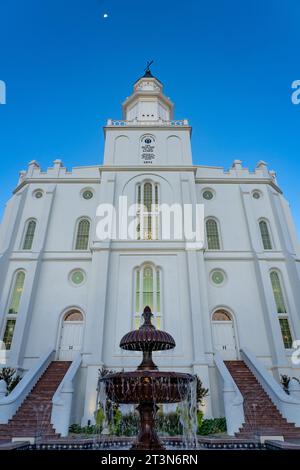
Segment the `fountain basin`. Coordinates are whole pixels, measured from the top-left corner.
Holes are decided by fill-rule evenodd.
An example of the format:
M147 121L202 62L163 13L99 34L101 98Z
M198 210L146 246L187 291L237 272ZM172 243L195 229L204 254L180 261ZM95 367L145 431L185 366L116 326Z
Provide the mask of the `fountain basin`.
M100 380L105 383L106 393L109 399L114 402L122 404L151 403L176 403L185 400L188 396L190 389L190 384L195 378L190 374L150 370L146 371L121 372L107 375Z

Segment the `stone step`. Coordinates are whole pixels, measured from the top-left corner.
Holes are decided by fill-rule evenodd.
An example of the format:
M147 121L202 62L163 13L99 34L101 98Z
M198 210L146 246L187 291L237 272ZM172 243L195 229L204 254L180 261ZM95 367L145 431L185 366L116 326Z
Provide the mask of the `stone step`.
M235 382L244 398L244 409L246 421L238 433L236 433L236 437L241 438L253 438L256 434L275 435L283 435L290 438L300 438L300 428L297 428L294 423L288 423L276 407L250 370L243 361L224 361Z
M7 425L0 425L0 439L2 440L13 437L34 437L38 435L43 435L43 438L58 438L60 435L55 432L51 423L52 399L54 394L70 366L71 362L67 361L53 361L49 366L25 400Z

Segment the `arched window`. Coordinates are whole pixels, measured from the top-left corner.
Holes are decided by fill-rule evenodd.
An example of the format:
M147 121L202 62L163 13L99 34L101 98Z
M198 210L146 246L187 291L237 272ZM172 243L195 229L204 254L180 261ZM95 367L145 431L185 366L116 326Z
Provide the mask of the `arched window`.
M280 279L278 272L274 271L273 270L270 274L273 292L278 314L282 314L287 312L287 311L284 298L282 289Z
M90 224L90 221L87 219L81 219L78 224L77 226L77 230L75 248L77 250L87 250L89 245Z
M215 321L232 321L231 315L226 311L222 309L215 311L213 314L212 320Z
M11 314L17 314L19 310L19 307L23 290L25 279L25 272L23 271L18 271L16 274L10 299L10 301L8 313Z
M137 202L138 212L137 235L137 239L148 240L157 240L159 237L159 229L160 231L159 222L159 185L155 183L150 182L146 182L137 185Z
M271 271L270 276L274 298L279 322L282 336L284 345L284 347L288 349L292 348L293 339L291 332L286 304L282 287L279 273L276 271Z
M68 312L67 313L64 318L64 322L75 322L73 321L79 322L83 322L83 317L82 313L78 310L72 310Z
M27 222L26 227L25 234L22 247L23 250L31 250L32 248L33 241L36 228L36 221L32 219Z
M262 243L265 251L266 250L272 250L272 244L269 229L268 224L265 220L261 220L259 223L259 226L261 235Z
M6 321L5 328L3 336L3 341L8 351L11 347L17 316L24 287L25 277L25 271L18 271L15 275L13 281L10 295L8 308L6 316Z
M140 268L136 269L135 274L135 328L139 328L141 321L141 315L145 307L149 306L153 314L153 323L158 329L161 328L161 273L159 268L155 268L151 265L145 265Z
M221 250L219 233L218 227L218 223L213 219L211 218L206 220L206 226L207 247L210 250Z

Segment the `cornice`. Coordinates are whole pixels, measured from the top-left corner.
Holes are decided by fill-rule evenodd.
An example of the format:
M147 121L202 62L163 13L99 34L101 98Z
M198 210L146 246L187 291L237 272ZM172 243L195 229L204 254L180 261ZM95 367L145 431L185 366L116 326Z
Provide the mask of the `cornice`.
M99 184L101 181L101 173L108 172L114 173L121 172L136 172L140 173L159 172L191 172L196 175L198 168L203 168L203 167L191 165L187 166L160 166L158 165L154 166L132 165L124 166L105 165L97 167L100 174L98 178L90 178L77 176L75 177L61 178L59 177L27 178L18 185L13 192L14 195L27 185L32 184L75 184ZM254 184L258 185L265 184L269 185L278 193L282 194L282 191L276 183L271 178L265 177L263 178L254 176L244 177L230 177L226 176L214 177L207 177L203 176L199 177L195 177L195 184Z

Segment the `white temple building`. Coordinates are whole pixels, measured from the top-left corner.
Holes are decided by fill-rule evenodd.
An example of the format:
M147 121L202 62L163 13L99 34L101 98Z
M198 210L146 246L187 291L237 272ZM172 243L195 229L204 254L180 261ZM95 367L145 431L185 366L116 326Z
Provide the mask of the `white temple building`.
M300 365L292 358L294 341L300 338L300 248L289 205L277 183L275 173L261 160L251 172L236 159L230 169L192 164L191 127L187 120L174 120L173 103L163 94L163 84L148 71L134 85L132 95L122 103L123 120L108 120L105 128L105 147L102 165L75 167L69 172L58 159L45 171L34 161L30 162L27 171L20 172L20 179L6 207L0 233L0 338L5 343L7 364L26 374L28 384L19 387L15 404L9 406L0 389L0 422L4 423L13 415L51 361L73 361L61 403L54 398L51 421L57 431L64 435L69 423L93 424L97 397L98 370L103 366L115 370L136 368L141 356L119 349L119 341L126 332L139 326L141 314L146 304L152 308L154 325L171 333L176 342L176 349L155 354L155 361L161 369L197 374L209 391L204 407L205 417L226 416L228 427L235 432L243 418L243 407L240 392L226 366L226 361L245 361L259 381L273 390L269 395L288 420L291 408L295 423L300 424L300 406L296 399L297 390L284 400L279 383L281 374L300 378ZM204 204L205 245L188 250L185 239L163 239L158 205ZM101 240L97 234L98 206L105 204L117 205L121 196L127 197L128 205L136 204L138 221L133 239Z

